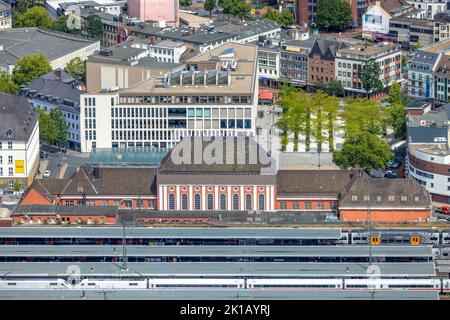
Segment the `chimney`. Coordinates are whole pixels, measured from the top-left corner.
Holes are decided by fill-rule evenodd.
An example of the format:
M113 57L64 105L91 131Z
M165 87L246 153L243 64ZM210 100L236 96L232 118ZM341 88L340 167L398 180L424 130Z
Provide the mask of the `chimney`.
M54 72L55 76L55 80L57 81L61 81L62 75L62 70L60 69L56 69Z

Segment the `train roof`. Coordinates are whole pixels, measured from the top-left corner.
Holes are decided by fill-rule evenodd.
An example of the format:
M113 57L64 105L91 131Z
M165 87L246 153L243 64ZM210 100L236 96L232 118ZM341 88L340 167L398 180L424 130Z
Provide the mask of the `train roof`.
M262 291L237 289L218 290L217 288L207 289L190 289L164 290L51 290L0 290L0 300L57 300L61 299L68 300L89 300L103 300L107 299L130 300L190 300L194 299L209 300L263 299L302 300L439 300L439 296L437 292L429 291L420 291L410 290L374 292L370 291L348 290L297 291L270 289L266 289Z
M206 238L211 239L234 239L243 238L247 239L251 238L264 239L340 239L341 235L341 228L219 228L215 227L209 228L155 228L137 227L127 229L127 238L153 238L202 239ZM0 237L13 237L18 238L23 237L46 238L62 238L66 237L75 238L91 237L100 238L123 238L123 231L121 227L14 227L12 228L2 228Z
M255 257L369 257L369 246L358 245L352 246L253 246L222 246L224 245L210 246L207 245L203 246L127 246L127 255L135 257ZM98 245L60 245L56 246L46 245L6 245L0 247L0 257L63 257L85 257L118 257L122 256L122 246ZM432 246L372 246L372 255L375 257L432 257Z
M314 276L343 276L348 277L366 275L369 264L364 263L314 263L278 262L259 262L255 263L249 262L244 263L230 262L223 263L219 262L154 262L150 263L128 262L128 271L121 271L115 264L103 262L77 262L76 266L80 268L80 276L151 276L190 276L195 275L208 276L212 275L227 276L283 276L287 277ZM15 276L66 276L73 273L69 267L73 267L74 263L58 262L51 263L39 262L1 262L0 267L0 275ZM386 276L414 276L427 277L436 275L433 262L424 263L378 263L377 265L380 269L380 274Z

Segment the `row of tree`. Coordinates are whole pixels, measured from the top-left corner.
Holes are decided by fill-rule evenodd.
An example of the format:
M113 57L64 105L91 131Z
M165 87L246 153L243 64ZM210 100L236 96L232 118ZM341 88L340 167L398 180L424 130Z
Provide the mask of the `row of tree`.
M312 94L285 85L281 90L279 104L284 110L276 125L282 130L281 142L282 150L286 150L290 134L294 139L294 151L298 151L300 135L304 136L305 151L310 151L312 139L317 145L317 151L321 152L324 144L328 143L329 150L333 152L333 161L342 168L359 167L369 172L373 169L384 168L392 155L389 145L381 136L387 134L387 126L392 127L395 137L403 139L406 132L406 113L405 109L406 99L396 82L391 89L388 101L390 105L385 107L375 100L363 99L339 99L319 90ZM341 150L334 150L334 136L336 132L336 125L339 121L343 123L344 142Z

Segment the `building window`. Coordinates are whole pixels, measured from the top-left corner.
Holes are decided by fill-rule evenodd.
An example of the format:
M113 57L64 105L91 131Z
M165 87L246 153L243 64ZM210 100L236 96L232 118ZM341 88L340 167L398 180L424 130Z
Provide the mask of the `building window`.
M252 210L252 196L249 194L247 194L246 197L246 210Z
M13 157L14 156L10 155L8 157L8 164L12 164L13 162Z
M265 198L264 194L259 194L258 199L258 209L261 210L265 210Z
M169 210L175 210L175 198L174 194L169 194Z
M299 210L299 202L293 202L292 209L297 210Z
M402 202L406 202L407 200L407 196L403 195L402 197L401 195L401 200Z
M213 209L214 204L213 200L213 196L212 194L208 194L207 199L207 204L208 210L213 210L214 208Z
M310 210L311 208L311 202L305 202L304 206L305 204L305 210Z
M317 202L317 209L321 210L325 208L324 207L323 202Z
M281 210L285 210L287 209L287 205L286 201L280 201L279 204Z
M195 194L194 197L194 209L197 210L201 210L200 194Z
M13 176L13 168L9 167L11 168L8 168L8 172L9 176Z
M352 195L351 200L352 202L356 202L358 197L356 196L358 195Z
M369 202L370 200L370 196L368 195L364 195L364 202Z
M8 141L8 149L13 149L13 142L12 141Z
M236 194L234 194L232 199L233 201L233 210L239 210L239 196Z
M419 202L419 196L415 196L414 200L415 198L415 202Z
M183 210L187 210L188 208L188 196L186 194L182 194L181 199L181 209Z
M221 194L220 197L220 210L226 210L226 196L225 194Z
M392 196L389 196L388 200L390 201L388 202L393 202L395 199L395 197L391 195Z

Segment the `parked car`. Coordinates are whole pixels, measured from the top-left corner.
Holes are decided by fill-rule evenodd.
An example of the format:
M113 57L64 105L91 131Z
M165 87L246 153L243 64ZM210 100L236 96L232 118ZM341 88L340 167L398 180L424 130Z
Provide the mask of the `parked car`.
M389 170L387 171L386 172L384 176L386 177L384 178L397 178L397 174L394 172Z
M439 214L446 215L450 215L450 207L448 206L443 206L439 208L438 207L437 211Z
M396 169L397 168L401 165L401 161L397 159L394 158L394 159L389 160L387 164L388 168L392 168Z
M45 178L49 178L51 173L51 171L49 170L45 170L43 176Z

